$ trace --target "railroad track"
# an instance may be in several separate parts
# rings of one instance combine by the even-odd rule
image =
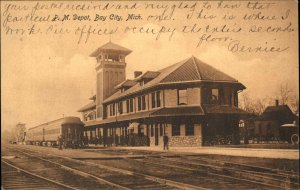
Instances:
[[[267,188],[282,189],[299,189],[299,176],[295,176],[272,173],[259,172],[255,171],[236,168],[232,166],[228,166],[226,163],[221,165],[214,165],[211,163],[215,163],[215,160],[210,162],[204,163],[194,161],[192,163],[191,159],[185,157],[183,158],[172,158],[165,157],[161,158],[152,158],[141,160],[150,164],[164,165],[175,168],[180,168],[192,171],[199,172],[204,171],[202,170],[208,171],[209,175],[214,176],[219,176],[224,178],[233,179],[237,182],[248,182],[256,184],[261,187]],[[254,170],[254,167],[250,168]]]
[[[39,159],[52,164],[55,164],[66,169],[79,174],[83,173],[87,177],[91,177],[100,180],[106,183],[112,187],[119,189],[199,189],[204,190],[205,188],[200,187],[178,182],[160,178],[139,173],[126,170],[122,170],[114,167],[108,167],[103,165],[95,164],[63,157],[54,156],[42,154],[36,151],[28,150],[24,151],[24,149],[18,149],[18,152],[26,155],[35,159]]]
[[[110,189],[113,187],[119,189],[196,189],[299,189],[299,182],[295,183],[299,176],[289,177],[289,181],[281,180],[283,174],[291,174],[291,172],[279,171],[275,172],[269,168],[258,167],[261,170],[257,170],[257,167],[248,165],[232,163],[224,161],[201,158],[194,156],[187,156],[181,157],[180,155],[164,154],[160,155],[156,154],[146,154],[144,158],[134,159],[128,158],[120,160],[88,160],[82,161],[69,158],[49,155],[40,152],[22,148],[18,150],[24,154],[33,157],[58,165],[74,172],[80,173],[87,177],[98,178],[103,182],[107,182],[106,185],[110,185]],[[143,170],[141,174],[141,167]]]
[[[290,182],[298,183],[298,187],[299,185],[300,178],[299,173],[295,172],[269,168],[266,167],[256,166],[246,164],[236,163],[214,159],[215,160],[199,157],[182,157],[181,155],[180,159],[183,160],[189,160],[189,162],[204,163],[211,165],[224,167],[225,168],[232,168],[236,170],[242,171],[246,171],[255,174],[263,175],[268,177],[272,177],[278,179],[283,179],[288,178],[292,181]]]
[[[299,174],[295,172],[281,170],[244,164],[233,163],[231,162],[205,158],[199,157],[195,155],[185,155],[183,156],[175,154],[165,154],[161,155],[155,154],[151,154],[147,153],[144,160],[137,159],[137,161],[141,162],[146,162],[152,165],[156,165],[162,167],[167,167],[174,168],[197,172],[204,171],[202,170],[208,171],[210,176],[217,176],[221,177],[225,179],[232,179],[238,182],[243,183],[251,183],[255,184],[260,187],[279,189],[299,189]],[[123,153],[132,154],[138,154],[142,152],[138,151],[126,151],[122,150]],[[107,151],[114,154],[115,150],[111,151]]]
[[[290,175],[299,176],[299,172],[291,171],[287,170],[275,169],[274,168],[250,165],[251,164],[240,163],[232,162],[224,160],[207,158],[202,156],[196,155],[192,155],[187,158],[190,160],[195,160],[203,162],[212,163],[218,165],[235,167],[236,168],[251,170],[261,172],[270,173],[274,173],[286,175]],[[186,158],[186,157],[181,156],[177,156],[177,157]]]
[[[109,189],[129,189],[116,184],[112,184],[96,177],[92,176],[87,173],[81,171],[77,171],[62,165],[57,164],[53,162],[49,162],[48,160],[44,159],[40,159],[34,156],[30,156],[30,155],[23,152],[18,151],[14,150],[12,153],[17,156],[13,159],[8,160],[2,159],[2,161],[11,166],[16,168],[18,170],[31,175],[45,180],[61,186],[65,189]],[[27,186],[24,182],[24,188],[27,188]],[[8,176],[5,172],[3,176]],[[11,185],[7,185],[9,189]],[[9,178],[6,179],[9,180]],[[30,186],[30,184],[27,185]]]
[[[200,185],[206,188],[213,189],[219,189],[217,188],[226,189],[280,189],[278,186],[272,185],[266,183],[243,179],[238,176],[233,176],[228,173],[223,171],[223,168],[218,168],[218,170],[213,171],[207,167],[203,168],[198,168],[194,166],[188,166],[182,163],[173,163],[169,161],[158,159],[152,159],[154,158],[148,159],[147,158],[142,160],[133,160],[140,163],[145,166],[151,166],[151,167],[155,166],[163,170],[163,169],[170,170],[176,170],[177,173],[186,173],[186,176],[193,176],[193,179],[188,179],[187,177],[181,177],[177,180],[187,180],[194,185]],[[171,179],[173,176],[170,175]],[[178,178],[178,176],[174,176],[176,177]]]
[[[30,189],[51,190],[56,189],[60,190],[65,189],[75,189],[73,188],[59,183],[37,175],[31,172],[24,170],[6,162],[7,161],[1,160],[1,177],[2,185],[3,189],[8,190],[19,190]]]

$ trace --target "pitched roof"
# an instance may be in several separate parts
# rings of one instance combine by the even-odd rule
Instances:
[[[276,106],[268,106],[262,114],[261,113],[260,120],[279,120],[283,122],[286,122],[294,120],[296,117],[292,112],[288,106],[286,105],[280,105]]]
[[[149,71],[145,72],[144,74],[142,74],[138,77],[133,80],[138,81],[142,79],[152,79],[156,77],[160,74],[160,72],[154,71]]]
[[[92,57],[96,57],[98,56],[100,52],[107,51],[112,51],[124,53],[126,55],[130,54],[132,51],[126,48],[119,45],[115,44],[111,42],[109,42],[105,44],[95,50],[90,56]]]
[[[179,62],[156,72],[147,72],[153,75],[157,76],[152,80],[142,86],[141,87],[138,83],[126,91],[122,93],[119,91],[114,94],[106,99],[103,103],[109,102],[116,99],[124,97],[155,86],[172,83],[183,82],[202,82],[200,81],[209,82],[226,82],[238,84],[240,89],[245,89],[245,86],[240,83],[235,79],[224,73],[214,68],[207,64],[192,56],[192,57]]]
[[[157,110],[151,110],[149,111],[137,112],[137,113],[126,115],[120,115],[112,117],[102,120],[96,120],[86,121],[85,123],[85,127],[88,127],[98,125],[102,125],[117,122],[123,122],[135,120],[143,118],[150,117],[151,114]]]
[[[210,81],[223,81],[238,82],[237,80],[224,73],[209,65],[194,57],[191,57],[186,63],[182,65],[175,71],[161,81],[162,83],[167,82],[191,81],[195,80]]]
[[[116,89],[118,89],[124,87],[131,87],[135,85],[137,83],[133,80],[130,80],[128,79],[124,81],[114,87]]]
[[[78,112],[82,112],[92,109],[96,108],[96,103],[94,102],[92,102],[88,104],[79,109]]]

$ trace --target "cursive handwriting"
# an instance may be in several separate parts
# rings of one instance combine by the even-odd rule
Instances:
[[[267,41],[265,44],[266,45],[251,46],[243,45],[239,40],[235,40],[231,42],[230,42],[228,46],[228,50],[234,53],[277,53],[285,51],[289,49],[290,47],[288,46],[283,48],[279,46],[275,47],[276,46],[269,46]]]

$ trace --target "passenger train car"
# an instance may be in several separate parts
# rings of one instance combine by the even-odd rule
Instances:
[[[56,146],[58,142],[57,142],[59,137],[60,137],[64,147],[68,148],[75,148],[80,147],[82,146],[83,134],[83,129],[84,123],[77,117],[65,117],[60,119],[59,119],[45,123],[29,129],[28,130],[26,137],[26,143],[29,144],[41,145]]]

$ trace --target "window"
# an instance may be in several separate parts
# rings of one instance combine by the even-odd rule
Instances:
[[[123,114],[123,105],[122,101],[118,103],[118,112],[121,114]]]
[[[180,126],[176,124],[173,124],[172,127],[172,136],[180,136]]]
[[[212,89],[211,92],[212,93],[211,96],[210,103],[215,104],[219,103],[218,102],[219,94],[219,90],[217,89]]]
[[[194,134],[194,128],[193,124],[187,124],[185,127],[185,132],[186,136],[193,136]]]
[[[130,101],[130,112],[133,112],[133,98],[131,98]]]
[[[157,91],[156,94],[156,106],[159,107],[161,106],[160,93],[160,91]]]
[[[115,114],[115,103],[111,104],[110,105],[110,116],[116,115]]]
[[[160,95],[160,91],[156,91],[156,92],[151,93],[151,101],[152,99],[151,104],[151,108],[154,108],[162,106],[159,104],[161,104]]]
[[[138,97],[138,111],[142,110],[141,109],[141,97]]]
[[[187,105],[187,89],[179,89],[178,92],[178,105]]]
[[[97,57],[97,61],[98,63],[103,60],[102,59],[102,58],[101,55]]]
[[[126,112],[129,113],[130,111],[130,100],[126,100]]]
[[[151,105],[153,105],[150,107],[155,108],[156,107],[155,96],[155,92],[154,92],[152,94],[151,92],[151,97],[152,103]]]
[[[147,109],[146,108],[146,106],[145,95],[141,96],[139,96],[138,99],[138,111],[143,110]]]

